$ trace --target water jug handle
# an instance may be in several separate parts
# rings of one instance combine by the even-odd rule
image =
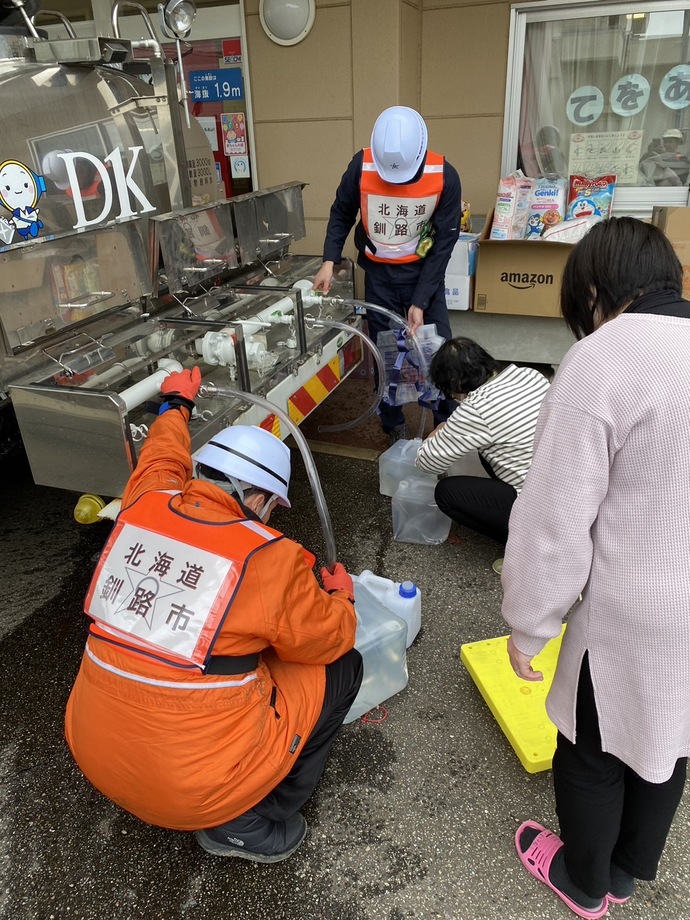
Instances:
[[[405,458],[410,454],[416,454],[419,448],[417,442],[419,439],[408,440],[401,452],[401,457]]]

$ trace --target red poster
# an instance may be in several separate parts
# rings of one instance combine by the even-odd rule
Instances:
[[[246,125],[244,113],[221,113],[221,125],[224,151],[227,156],[239,155],[243,155],[247,153]]]

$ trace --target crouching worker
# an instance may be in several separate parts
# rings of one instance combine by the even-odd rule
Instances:
[[[202,377],[197,368],[169,375],[161,389],[165,399],[123,495],[122,511],[98,563],[86,600],[86,613],[93,619],[82,663],[66,709],[66,738],[76,761],[86,778],[114,803],[146,822],[173,830],[195,831],[198,844],[211,853],[269,863],[288,858],[302,842],[308,826],[299,811],[313,791],[323,771],[332,741],[356,695],[362,678],[362,659],[353,647],[356,627],[351,579],[341,564],[322,572],[323,591],[312,572],[314,556],[266,524],[276,503],[289,508],[290,457],[288,448],[267,430],[245,426],[226,427],[191,458],[188,421]]]
[[[505,546],[508,536],[508,524],[513,504],[523,484],[532,459],[534,436],[541,402],[549,387],[547,379],[537,369],[501,364],[472,339],[461,337],[445,342],[434,356],[429,369],[432,382],[448,398],[460,402],[446,422],[436,428],[420,447],[415,464],[426,472],[442,474],[447,472],[454,462],[476,451],[489,477],[450,475],[440,480],[435,491],[435,499],[440,510],[460,524],[495,540]],[[502,559],[494,563],[495,571],[501,571]]]

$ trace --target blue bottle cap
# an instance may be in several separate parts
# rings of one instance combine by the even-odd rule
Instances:
[[[417,588],[416,584],[410,581],[405,581],[400,585],[399,590],[399,595],[404,598],[412,598],[416,596],[417,592]]]

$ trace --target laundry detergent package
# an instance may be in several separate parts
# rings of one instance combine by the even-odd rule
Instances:
[[[524,175],[520,169],[501,179],[500,178],[490,237],[493,240],[509,240],[522,239],[525,235],[529,213],[529,204],[534,180]]]
[[[583,217],[599,216],[605,219],[610,216],[616,182],[616,175],[606,175],[594,178],[577,175],[571,175],[569,181],[568,205],[566,215],[567,219]]]
[[[528,218],[526,232],[526,238],[532,240],[538,240],[547,228],[552,228],[562,221],[565,216],[566,201],[568,181],[566,179],[545,177],[535,179],[533,185],[530,197]]]

